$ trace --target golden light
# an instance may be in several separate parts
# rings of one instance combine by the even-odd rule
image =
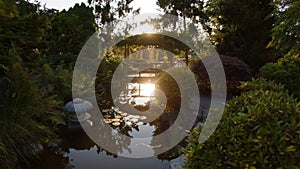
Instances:
[[[154,96],[155,86],[155,84],[149,83],[144,83],[146,84],[141,84],[140,89],[141,93],[139,94],[142,96]]]

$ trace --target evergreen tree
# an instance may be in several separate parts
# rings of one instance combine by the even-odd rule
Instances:
[[[133,9],[133,7],[129,5],[134,1],[132,0],[88,0],[88,3],[94,6],[95,11],[97,20],[99,25],[103,25],[110,22],[114,21],[115,19],[123,17],[130,13],[136,14],[140,12],[138,11],[141,9]]]
[[[281,1],[277,0],[274,4],[276,8],[275,9],[272,13],[272,14],[276,19],[276,26],[273,28],[272,33],[272,40],[269,45],[271,48],[272,46],[276,48],[278,52],[278,56],[281,57],[287,54],[294,55],[299,55],[300,51],[300,1],[294,0],[289,0]]]
[[[67,55],[69,54],[77,56],[85,43],[92,34],[95,33],[96,29],[95,17],[94,16],[92,7],[87,7],[83,2],[81,5],[77,4],[72,8],[71,7],[68,11],[64,10],[60,12],[54,13],[51,17],[51,29],[47,35],[47,39],[51,47],[48,53],[50,55]]]
[[[207,23],[208,21],[208,17],[204,12],[204,1],[202,0],[158,0],[156,5],[160,6],[166,14],[171,14],[180,17],[182,17],[184,21],[184,30],[188,30],[188,26],[192,24],[195,24],[200,23],[206,31],[210,32],[211,30]],[[177,20],[173,22],[175,28],[176,24]]]
[[[210,16],[212,23],[214,29],[211,38],[216,47],[218,52],[225,55],[238,57],[245,61],[252,69],[256,70],[267,62],[271,61],[272,49],[267,49],[267,45],[271,39],[271,29],[275,19],[270,15],[273,10],[272,0],[241,0],[237,1],[233,0],[208,0],[207,14]]]

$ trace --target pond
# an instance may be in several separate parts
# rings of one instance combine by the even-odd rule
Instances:
[[[32,163],[32,169],[69,169],[73,168],[80,169],[97,169],[101,168],[110,169],[122,168],[141,169],[170,169],[170,160],[177,158],[181,153],[181,148],[187,144],[184,140],[180,142],[174,147],[162,153],[160,149],[162,145],[155,142],[154,137],[167,130],[173,124],[177,117],[178,111],[166,111],[158,115],[152,112],[148,112],[149,107],[147,107],[155,101],[155,96],[154,91],[156,87],[155,84],[148,81],[140,83],[136,82],[127,85],[127,91],[121,93],[119,100],[122,105],[132,105],[137,109],[145,113],[145,115],[132,114],[121,107],[115,107],[111,100],[102,100],[92,104],[97,104],[101,109],[102,115],[105,119],[94,118],[92,129],[96,123],[110,125],[110,130],[100,134],[101,139],[115,143],[115,151],[118,153],[113,153],[95,143],[83,130],[71,130],[67,128],[62,128],[59,134],[59,138],[51,143],[40,152],[40,159],[36,160]],[[203,106],[208,107],[210,99],[205,97],[201,101]],[[133,152],[138,156],[146,158],[127,158]],[[131,138],[146,138],[141,142],[136,142]],[[116,134],[117,132],[129,137],[123,138],[119,138]],[[154,75],[144,75],[151,78]],[[99,131],[95,128],[95,132]],[[93,111],[91,113],[93,118]]]
[[[91,140],[83,130],[79,130],[71,131],[63,128],[60,133],[60,140],[53,144],[59,144],[59,148],[52,149],[51,145],[43,150],[40,155],[40,159],[33,163],[33,169],[66,169],[73,168],[84,169],[88,168],[91,169],[106,168],[104,169],[127,168],[162,169],[169,169],[169,161],[179,156],[181,146],[177,146],[173,149],[162,154],[148,158],[128,158],[116,155],[100,147]],[[142,120],[146,117],[134,115],[128,115],[123,118],[123,123],[124,123],[124,118],[128,117],[132,118],[126,122],[131,124],[123,124],[119,121],[121,124],[116,126],[112,125],[113,122],[105,122],[111,124],[112,129],[113,132],[119,132],[135,138],[140,137],[144,137],[148,135],[156,135],[168,128],[172,121],[169,116],[170,121],[166,123],[164,115],[160,119],[150,123],[143,123]],[[134,143],[122,140],[117,141],[125,141],[117,145],[122,145],[118,151],[123,153],[130,152],[130,150],[139,149],[141,154],[155,154],[155,146],[150,147],[151,145],[152,137],[149,137],[149,139],[144,141],[144,145],[138,145]],[[118,116],[117,113],[111,118],[105,118],[114,120]],[[175,112],[173,118],[177,118]],[[109,112],[114,111],[111,108]],[[108,114],[104,112],[104,116]],[[135,119],[139,119],[139,121],[135,121]],[[165,122],[162,122],[163,118]]]
[[[76,132],[76,135],[74,132],[73,134],[69,133],[60,137],[63,141],[60,146],[60,150],[54,151],[48,148],[41,152],[41,156],[40,160],[33,162],[33,169],[68,169],[72,168],[81,169],[96,169],[103,168],[107,169],[126,168],[140,168],[151,169],[155,168],[160,169],[165,169],[169,168],[169,164],[168,159],[160,159],[159,157],[155,157],[140,159],[135,159],[122,157],[112,154],[96,145],[85,133],[81,132]]]

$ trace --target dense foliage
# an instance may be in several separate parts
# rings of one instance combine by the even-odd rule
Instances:
[[[261,76],[271,80],[274,80],[275,82],[283,84],[285,87],[299,99],[300,99],[300,80],[299,76],[300,70],[300,62],[299,53],[298,55],[290,56],[292,55],[287,55],[284,57],[279,59],[277,63],[269,63],[264,66],[260,69],[260,72]]]
[[[210,39],[216,47],[218,52],[221,54],[240,58],[248,64],[252,70],[256,71],[267,62],[273,60],[273,50],[269,44],[269,49],[267,46],[271,39],[271,32],[274,22],[274,14],[271,13],[275,10],[272,0],[265,1],[249,0],[236,1],[232,0],[222,1],[224,0],[211,0],[207,1],[201,0],[187,0],[183,1],[171,0],[173,1],[158,0],[157,4],[162,8],[165,13],[171,14],[183,18],[185,22],[184,24],[185,30],[189,30],[188,27],[194,24],[198,25],[200,23],[204,30],[210,35]],[[176,25],[176,20],[170,23]]]
[[[187,159],[186,167],[191,168],[294,168],[300,165],[296,159],[300,159],[299,138],[299,113],[300,105],[290,94],[300,99],[300,83],[299,79],[300,67],[299,55],[300,51],[299,39],[300,33],[299,21],[300,1],[290,0],[242,0],[238,1],[230,0],[197,0],[173,1],[159,0],[156,3],[167,13],[184,18],[184,31],[190,31],[201,23],[209,34],[212,41],[219,53],[240,58],[243,62],[232,57],[221,57],[228,81],[229,91],[235,91],[239,81],[249,80],[251,73],[246,63],[254,70],[260,68],[260,75],[266,79],[273,80],[279,84],[261,79],[243,83],[241,87],[245,92],[229,102],[219,127],[212,137],[205,144],[199,144],[197,140],[201,128],[197,128],[190,133],[189,144],[185,151]],[[28,161],[37,154],[36,145],[45,144],[56,137],[56,130],[60,125],[64,125],[64,114],[62,110],[64,103],[72,100],[72,76],[74,64],[82,47],[91,35],[99,28],[105,28],[105,24],[131,13],[135,14],[139,12],[131,6],[132,0],[88,0],[89,6],[82,4],[77,4],[68,10],[58,11],[54,9],[42,8],[39,2],[32,3],[26,0],[0,0],[0,168],[20,168],[20,165],[30,165]],[[129,45],[127,53],[133,52],[152,46],[158,46],[179,56],[187,55],[189,51],[185,45],[169,39],[157,39],[161,36],[149,36],[145,34],[130,37],[121,42],[121,47],[117,46],[111,52],[117,51],[120,55],[124,53],[122,43]],[[106,53],[106,57],[99,67],[96,80],[96,92],[97,98],[110,99],[111,80],[115,70],[122,60],[122,56],[115,57],[110,53]],[[167,106],[177,110],[180,106],[180,92],[177,83],[168,73],[162,72],[157,83],[158,88],[164,91],[168,100]],[[199,60],[190,65],[199,80],[199,86],[209,91],[209,82],[205,81],[205,69]],[[188,83],[189,79],[185,78],[185,72],[177,68],[177,74]],[[279,57],[278,63],[269,63],[263,66],[267,61],[273,61]],[[177,19],[168,24],[176,28]]]
[[[274,0],[274,4],[277,8],[276,7],[272,13],[272,14],[276,19],[275,25],[272,30],[272,40],[269,44],[269,46],[274,47],[277,49],[275,56],[280,57],[287,54],[291,55],[295,55],[299,54],[300,50],[300,44],[299,40],[300,34],[300,27],[299,23],[300,17],[300,2],[296,0],[283,0],[285,1],[278,0]]]
[[[49,28],[49,20],[47,15],[47,11],[40,11],[39,4],[32,4],[26,1],[15,1],[1,0],[0,5],[4,8],[1,8],[0,17],[1,22],[0,31],[1,46],[0,55],[1,62],[0,67],[1,74],[0,81],[0,121],[1,125],[0,130],[0,142],[1,146],[0,151],[0,158],[1,168],[18,168],[20,164],[24,164],[29,165],[28,162],[37,152],[34,147],[39,144],[44,144],[55,137],[55,131],[59,125],[64,124],[64,116],[59,108],[62,104],[61,100],[57,100],[55,95],[49,95],[48,90],[40,84],[36,69],[39,65],[42,59],[42,54],[46,51],[48,47],[45,39],[44,39],[46,32]]]
[[[266,47],[271,39],[271,31],[274,20],[270,15],[274,8],[271,4],[273,0],[241,0],[237,1],[233,0],[210,0],[208,3],[207,13],[213,21],[212,22],[216,29],[214,29],[211,38],[216,47],[218,52],[225,55],[237,57],[246,62],[250,67],[252,69],[256,70],[269,61],[271,61],[272,56],[271,50],[266,48]]]
[[[300,149],[300,139],[299,135],[300,127],[300,104],[280,85],[261,79],[257,79],[250,82],[242,83],[241,88],[246,91],[239,96],[233,99],[227,104],[222,120],[213,135],[203,144],[199,144],[198,139],[201,131],[201,127],[196,128],[189,134],[188,145],[184,152],[187,157],[187,161],[185,165],[188,168],[279,168],[295,168],[299,167]]]
[[[175,110],[179,110],[181,103],[181,95],[179,87],[177,83],[173,77],[169,74],[166,72],[161,72],[159,76],[159,79],[157,80],[155,86],[156,84],[157,89],[162,90],[164,93],[167,99],[167,106],[165,107]],[[181,73],[180,70],[173,70],[171,71],[175,71],[180,74]],[[184,77],[183,75],[182,78]]]
[[[97,99],[106,100],[112,100],[110,93],[111,91],[111,82],[115,71],[121,62],[121,59],[114,58],[110,58],[110,57],[104,59],[99,66],[97,74],[96,82],[95,87]],[[122,90],[121,88],[120,90]]]
[[[47,34],[46,38],[48,43],[50,47],[47,53],[49,56],[53,55],[54,59],[60,59],[60,56],[56,55],[64,55],[71,54],[75,55],[74,58],[76,58],[80,51],[82,47],[88,39],[96,30],[96,26],[95,19],[93,13],[93,8],[87,7],[83,2],[81,5],[77,4],[73,7],[68,10],[69,11],[63,10],[63,11],[52,14],[51,19],[51,28]]]
[[[239,87],[241,81],[246,81],[251,80],[252,75],[250,70],[247,64],[246,64],[241,60],[237,58],[228,56],[220,55],[220,59],[222,63],[225,72],[227,88],[227,92],[228,96],[236,95],[242,92],[238,89],[238,85]],[[191,62],[191,69],[198,79],[198,84],[199,90],[203,93],[208,93],[211,91],[210,80],[211,77],[209,77],[205,67],[203,63],[203,59],[199,60],[195,60]],[[208,64],[208,62],[206,66],[211,67],[215,69],[217,69],[217,67],[213,64]]]
[[[0,0],[0,73],[0,121],[1,125],[0,130],[0,168],[18,168],[25,165],[30,166],[29,162],[38,152],[37,148],[41,145],[46,144],[56,137],[56,132],[59,126],[65,124],[65,116],[62,110],[64,102],[71,99],[72,65],[76,60],[76,56],[87,39],[95,30],[94,19],[91,9],[83,5],[81,6],[77,5],[70,10],[71,15],[66,11],[59,13],[55,10],[49,9],[42,9],[39,3],[31,3],[24,0]],[[79,22],[85,13],[86,14],[85,23]],[[74,24],[78,26],[76,32],[67,29],[75,28]],[[72,47],[63,46],[63,44],[67,44]],[[74,36],[73,32],[81,36]],[[65,53],[72,57],[65,57]],[[65,28],[64,23],[69,25]],[[68,32],[70,36],[65,36]],[[91,26],[88,28],[83,26]]]
[[[31,77],[21,65],[16,63],[10,69],[5,72],[6,77],[0,79],[0,93],[1,91],[0,99],[1,107],[0,121],[1,125],[0,130],[1,137],[0,138],[0,161],[1,167],[9,168],[17,168],[22,163],[28,165],[28,161],[35,155],[37,155],[34,145],[44,144],[53,139],[55,135],[54,131],[57,129],[58,125],[64,125],[65,123],[63,119],[64,115],[60,109],[61,102],[56,100],[53,96],[51,97],[47,96],[45,91],[38,87],[37,81]]]
[[[184,26],[183,24],[185,30],[189,30],[187,29],[194,24],[196,24],[200,23],[206,31],[210,32],[211,28],[207,25],[209,19],[204,10],[204,1],[202,0],[183,0],[185,1],[179,0],[157,0],[157,5],[161,8],[162,8],[165,13],[168,14],[174,15],[178,17],[183,18],[184,22]],[[174,28],[176,26],[178,20],[173,20],[168,24],[172,24]]]
[[[100,0],[88,0],[88,3],[94,6],[95,12],[95,16],[97,19],[99,25],[104,25],[117,19],[118,18],[123,17],[131,13],[135,14],[140,12],[138,11],[141,9],[133,9],[133,6],[132,8],[131,3],[134,1],[132,0],[104,0],[106,1]]]
[[[43,38],[49,28],[49,20],[45,12],[39,12],[39,4],[32,4],[26,1],[19,1],[19,3],[15,0],[10,1],[6,0],[1,0],[0,3],[3,7],[1,8],[0,17],[0,43],[0,62],[2,66],[11,66],[13,63],[20,62],[25,65],[30,67],[37,64],[38,61],[40,61],[43,52],[48,49],[47,42]]]

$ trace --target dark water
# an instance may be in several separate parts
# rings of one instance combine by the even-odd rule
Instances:
[[[92,140],[82,132],[74,132],[72,133],[65,133],[65,135],[61,137],[63,141],[60,146],[59,150],[55,150],[48,148],[41,152],[39,160],[33,162],[32,167],[34,169],[67,169],[71,168],[82,169],[112,169],[127,168],[136,169],[140,168],[149,169],[165,169],[169,168],[169,159],[173,159],[167,156],[174,156],[171,154],[165,154],[166,157],[158,158],[160,157],[155,157],[139,159],[127,158],[123,157],[119,157],[101,148],[94,144]],[[163,159],[164,158],[169,158],[167,159]]]
[[[169,169],[169,161],[179,156],[181,147],[186,143],[183,141],[172,149],[164,153],[147,158],[128,158],[116,155],[100,147],[96,144],[87,136],[83,130],[69,130],[66,126],[60,131],[58,140],[54,141],[55,145],[44,146],[44,150],[40,154],[40,158],[32,162],[31,169],[69,169],[73,168],[78,169]],[[164,112],[158,119],[151,122],[146,122],[141,125],[131,126],[127,126],[125,127],[121,125],[116,127],[111,125],[111,132],[117,132],[128,136],[144,138],[143,136],[151,134],[147,143],[148,145],[152,144],[151,138],[156,135],[161,133],[170,127],[177,117],[177,112]],[[151,88],[156,86],[150,86],[147,82],[146,86],[138,85],[139,95],[145,95],[150,97],[143,98],[139,100],[134,100],[138,104],[151,100],[152,92]],[[119,152],[130,152],[130,141],[125,144],[121,144]],[[144,149],[142,148],[140,153],[149,154],[149,151],[154,151],[153,154],[157,154],[154,149]],[[204,98],[201,102],[207,104],[205,107],[209,105],[209,99]],[[132,87],[128,87],[129,90],[133,90],[134,86]],[[93,121],[99,123],[99,119]],[[103,105],[99,105],[99,107],[103,107]],[[111,108],[110,104],[107,108]],[[130,103],[133,100],[129,100]],[[146,90],[150,88],[151,90]]]
[[[40,154],[40,159],[33,162],[31,169],[67,169],[71,168],[82,169],[116,169],[120,168],[141,169],[139,168],[148,169],[169,169],[169,161],[179,156],[181,146],[178,146],[164,153],[148,158],[128,158],[116,155],[109,152],[95,144],[85,133],[83,130],[70,130],[64,127],[60,132],[60,136],[58,141],[56,141],[58,147],[54,148],[46,147]],[[150,123],[145,123],[142,125],[137,126],[133,125],[129,127],[116,127],[112,126],[112,130],[133,137],[143,137],[149,134],[153,136],[162,132],[168,128],[176,118],[177,113],[165,113],[160,118]],[[127,152],[130,148],[130,145],[123,143],[119,151]],[[151,149],[141,149],[141,154],[149,154],[156,150],[149,148]],[[150,145],[152,141],[150,136],[148,143],[146,140],[146,143]]]

